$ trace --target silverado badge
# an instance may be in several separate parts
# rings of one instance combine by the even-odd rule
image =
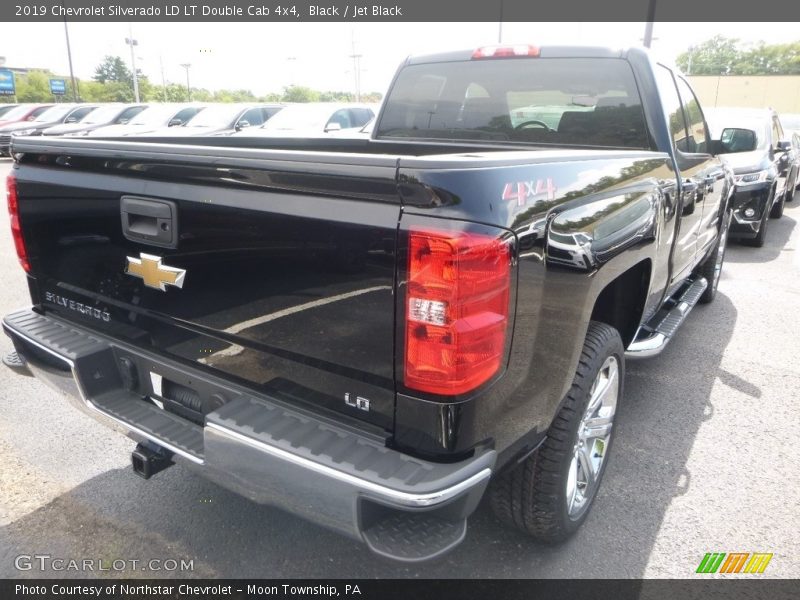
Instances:
[[[162,261],[161,257],[140,253],[140,258],[126,257],[127,261],[125,273],[141,278],[146,286],[164,291],[166,291],[166,285],[182,288],[185,278],[186,270],[162,265]]]

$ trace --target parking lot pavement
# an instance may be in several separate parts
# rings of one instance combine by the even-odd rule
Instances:
[[[497,523],[485,502],[470,521],[466,542],[444,558],[423,565],[405,566],[379,560],[359,544],[271,508],[256,505],[176,466],[145,482],[127,467],[133,443],[76,411],[41,383],[0,370],[0,577],[85,576],[92,573],[18,570],[16,556],[42,554],[65,558],[128,561],[125,567],[132,576],[259,577],[691,577],[705,552],[769,552],[775,554],[763,576],[800,578],[800,521],[796,442],[800,369],[797,358],[800,329],[800,197],[779,220],[771,221],[767,244],[760,249],[731,245],[715,303],[695,309],[674,341],[659,358],[629,364],[611,463],[593,510],[583,528],[567,543],[554,547],[537,544]],[[5,210],[0,213],[0,315],[28,303],[27,287],[15,257]],[[193,560],[192,571],[162,570],[171,563],[152,563],[159,571],[140,572],[149,559]],[[0,176],[4,179],[11,162],[1,159]],[[3,335],[0,351],[9,352],[11,344]]]

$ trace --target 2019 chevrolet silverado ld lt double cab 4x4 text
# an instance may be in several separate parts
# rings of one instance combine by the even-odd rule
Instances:
[[[410,58],[398,70],[369,139],[166,138],[145,140],[23,139],[14,142],[15,165],[8,181],[9,208],[17,252],[27,275],[33,306],[6,316],[2,324],[17,350],[5,360],[68,392],[80,410],[120,427],[139,443],[133,454],[134,470],[145,477],[177,461],[256,501],[275,505],[363,541],[378,554],[406,561],[429,559],[457,545],[465,536],[467,519],[486,492],[500,519],[546,541],[565,539],[585,520],[607,465],[628,357],[654,356],[664,347],[696,303],[713,300],[724,257],[733,174],[716,156],[699,104],[684,78],[640,49],[513,46]]]

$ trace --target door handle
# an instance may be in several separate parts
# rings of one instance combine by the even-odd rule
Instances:
[[[120,203],[122,230],[125,237],[132,241],[158,246],[176,248],[178,239],[178,216],[177,205],[171,201],[127,196],[123,196]]]

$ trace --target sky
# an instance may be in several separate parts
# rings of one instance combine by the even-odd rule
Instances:
[[[503,43],[602,45],[616,47],[642,45],[645,23],[502,23],[450,23],[264,23],[246,22],[224,23],[70,23],[69,28],[75,76],[89,80],[105,55],[121,56],[130,66],[130,49],[124,42],[130,31],[139,44],[136,48],[137,67],[156,85],[164,81],[186,84],[186,71],[179,65],[189,63],[190,86],[211,89],[248,89],[259,95],[278,91],[292,83],[320,90],[355,91],[355,71],[351,54],[361,54],[361,91],[385,91],[398,64],[408,55],[476,47],[497,43],[501,28]],[[753,43],[763,40],[773,43],[800,41],[800,23],[654,23],[652,50],[669,62],[688,47],[719,34]],[[8,67],[47,68],[60,75],[69,75],[63,22],[47,23],[0,23],[0,53]]]

